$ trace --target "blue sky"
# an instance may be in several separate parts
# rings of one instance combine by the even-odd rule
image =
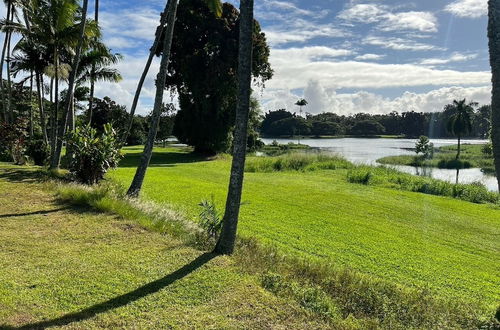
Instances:
[[[420,0],[416,1],[374,0],[319,0],[309,1],[255,0],[255,16],[260,22],[271,46],[271,62],[276,76],[266,84],[266,88],[255,90],[265,111],[283,108],[294,110],[293,105],[298,98],[304,97],[309,101],[308,112],[317,113],[328,111],[344,114],[359,112],[381,113],[410,110],[425,111],[437,111],[454,99],[466,97],[482,103],[489,103],[490,79],[486,32],[486,0]],[[125,79],[120,84],[100,84],[97,89],[98,97],[108,95],[123,104],[130,106],[135,88],[152,42],[159,17],[166,1],[162,0],[137,1],[119,0],[101,0],[101,19],[105,40],[114,51],[124,55],[124,61],[118,65]],[[146,84],[139,111],[144,113],[150,110],[154,93],[154,76],[157,71],[157,61]],[[229,1],[238,7],[238,1]]]

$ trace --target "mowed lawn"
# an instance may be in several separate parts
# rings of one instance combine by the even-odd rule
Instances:
[[[457,298],[476,303],[488,308],[496,308],[500,300],[500,207],[492,205],[479,205],[454,199],[348,183],[345,170],[309,172],[246,173],[240,228],[240,234],[246,237],[255,237],[264,242],[276,245],[285,253],[321,260],[338,267],[347,267],[407,286],[426,287],[442,297]],[[213,197],[222,212],[228,182],[230,163],[229,157],[206,162],[188,153],[188,149],[175,148],[161,149],[156,150],[143,187],[143,198],[169,204],[196,220],[200,211],[199,202]],[[128,187],[132,179],[142,148],[136,147],[126,149],[127,155],[119,168],[108,176]]]
[[[38,182],[39,173],[34,170],[0,164],[0,329],[43,329],[53,327],[80,329],[108,328],[145,329],[268,329],[272,328],[291,329],[322,329],[331,327],[329,323],[314,317],[295,302],[276,297],[261,287],[259,278],[245,274],[232,258],[215,257],[192,248],[169,236],[147,231],[131,221],[81,208],[73,208],[56,201],[53,191]]]

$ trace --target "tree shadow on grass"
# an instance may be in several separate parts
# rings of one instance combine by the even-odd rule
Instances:
[[[197,258],[193,261],[174,272],[162,278],[138,288],[138,289],[84,309],[79,312],[68,314],[55,319],[33,323],[22,326],[16,327],[0,325],[0,329],[4,329],[8,330],[15,329],[44,329],[49,327],[62,326],[92,318],[99,314],[121,307],[164,289],[175,282],[187,276],[201,267],[217,256],[211,253],[205,253]]]
[[[48,173],[40,169],[18,168],[6,168],[4,169],[0,169],[0,180],[4,179],[3,180],[15,183],[32,183],[39,182],[48,178]]]
[[[153,152],[149,167],[172,167],[177,164],[188,163],[192,163],[205,161],[209,161],[211,159],[205,155],[199,154],[192,152],[188,153],[174,152]],[[123,168],[132,167],[138,167],[142,153],[130,153],[125,155],[125,157],[119,162],[119,167]]]
[[[63,207],[59,208],[50,210],[43,210],[30,212],[24,213],[18,213],[4,214],[0,214],[0,219],[3,218],[18,217],[36,215],[46,215],[52,213],[56,213],[62,211],[69,210],[75,208],[67,207]]]

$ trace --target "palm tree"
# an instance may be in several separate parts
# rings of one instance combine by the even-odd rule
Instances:
[[[5,5],[7,9],[6,19],[4,23],[4,28],[3,29],[5,33],[4,39],[4,43],[0,60],[0,89],[2,96],[2,105],[3,109],[2,111],[5,122],[13,122],[13,114],[10,109],[11,99],[11,93],[10,64],[11,44],[12,30],[10,27],[14,21],[15,9],[15,0],[4,0]],[[3,78],[3,69],[5,62],[7,69],[7,92],[6,94]]]
[[[254,24],[253,13],[253,0],[240,0],[240,28],[239,51],[238,78],[238,103],[236,111],[234,144],[233,149],[233,158],[228,192],[221,234],[216,246],[214,252],[220,254],[232,254],[234,250],[240,209],[244,177],[244,170],[246,158],[248,125],[250,104],[252,71],[253,31]]]
[[[491,130],[491,135],[496,173],[499,188],[500,190],[500,5],[497,0],[488,0],[488,30],[489,46],[490,62],[492,73],[492,100],[491,105],[492,109]]]
[[[90,83],[91,83],[90,91],[89,106],[89,114],[90,112],[89,120],[91,120],[92,116],[92,111],[94,99],[95,87],[95,80],[94,76],[96,68],[92,67]],[[99,0],[95,0],[94,9],[94,20],[98,25],[99,21]]]
[[[447,124],[447,128],[448,132],[458,137],[458,145],[456,158],[457,160],[460,158],[461,148],[461,138],[472,131],[472,123],[474,112],[474,108],[478,104],[475,102],[466,103],[466,99],[458,101],[454,99],[453,104],[449,105],[448,108],[452,113],[451,117],[449,119]]]
[[[141,189],[147,169],[149,165],[156,136],[163,103],[163,98],[168,70],[168,67],[173,36],[176,16],[178,4],[178,0],[170,0],[167,6],[167,17],[166,22],[167,26],[164,35],[162,57],[159,71],[156,82],[156,92],[154,106],[147,141],[137,170],[131,185],[127,193],[128,196],[137,197]]]
[[[152,58],[155,54],[160,42],[160,38],[163,34],[163,44],[162,57],[159,71],[156,82],[156,92],[154,108],[152,113],[150,127],[148,136],[140,162],[133,180],[128,190],[127,195],[131,197],[137,197],[140,193],[147,169],[151,160],[152,152],[157,133],[163,102],[163,97],[168,70],[168,67],[178,5],[178,0],[169,0],[161,18],[160,26],[157,28],[155,41],[151,49],[151,53],[140,81],[136,94],[130,117],[133,121],[133,116],[142,87],[145,78],[149,70]],[[222,14],[222,5],[220,0],[204,0],[207,5],[219,18]],[[122,139],[122,146],[125,142],[132,124],[130,120],[129,125]],[[164,34],[162,23],[166,25]]]
[[[302,107],[307,105],[308,103],[305,99],[301,98],[303,99],[299,99],[295,104],[295,105],[299,106],[299,114],[301,118],[302,116]],[[299,125],[298,140],[298,144],[300,145],[301,134],[300,130],[300,126]]]
[[[165,26],[167,23],[168,13],[170,1],[168,1],[164,10],[161,15],[160,22],[155,34],[155,39],[151,48],[150,53],[136,90],[130,113],[127,127],[121,139],[121,144],[125,145],[127,139],[133,124],[135,114],[140,96],[144,83],[150,69],[153,59],[157,52]],[[222,15],[222,4],[220,0],[204,0],[205,3],[216,16],[219,17]]]

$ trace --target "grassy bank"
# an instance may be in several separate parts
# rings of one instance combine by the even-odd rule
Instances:
[[[393,189],[382,186],[350,184],[346,178],[350,170],[340,167],[332,170],[318,168],[310,171],[256,171],[247,173],[242,210],[240,232],[243,237],[255,237],[262,243],[275,245],[281,253],[307,258],[312,262],[327,263],[349,268],[375,279],[380,279],[409,288],[426,288],[436,297],[465,300],[493,310],[498,302],[499,293],[496,284],[500,278],[500,273],[496,266],[500,260],[496,240],[500,232],[498,207],[491,205],[478,205],[458,200]],[[198,205],[201,200],[212,197],[221,208],[224,202],[231,159],[226,158],[209,161],[202,159],[192,160],[194,156],[178,149],[157,149],[144,186],[144,199],[167,203],[189,217],[196,218],[200,210]],[[122,167],[109,176],[126,187],[130,183],[140,152],[132,149],[128,153]],[[249,164],[263,162],[259,157],[250,157]]]
[[[93,328],[137,328],[144,329],[173,328],[177,329],[196,328],[241,328],[264,329],[283,327],[293,329],[319,329],[333,327],[333,321],[317,316],[313,310],[304,308],[295,300],[277,296],[261,287],[261,277],[242,271],[235,259],[210,255],[186,243],[177,224],[181,220],[176,212],[168,213],[163,222],[123,201],[115,200],[106,190],[94,191],[76,186],[61,186],[59,193],[65,202],[55,197],[52,184],[40,183],[44,176],[38,170],[0,165],[0,329],[38,329],[54,327],[88,329]],[[161,228],[158,223],[175,223]],[[88,208],[87,203],[94,204],[96,209]],[[95,211],[103,208],[106,213]]]
[[[461,157],[459,162],[455,161],[457,150],[457,146],[446,146],[435,149],[434,158],[429,160],[424,159],[420,156],[406,155],[384,157],[376,161],[382,164],[417,166],[423,166],[439,168],[449,168],[453,169],[460,168],[481,168],[486,173],[494,174],[494,166],[492,156],[486,155],[482,152],[483,145],[462,145]]]

